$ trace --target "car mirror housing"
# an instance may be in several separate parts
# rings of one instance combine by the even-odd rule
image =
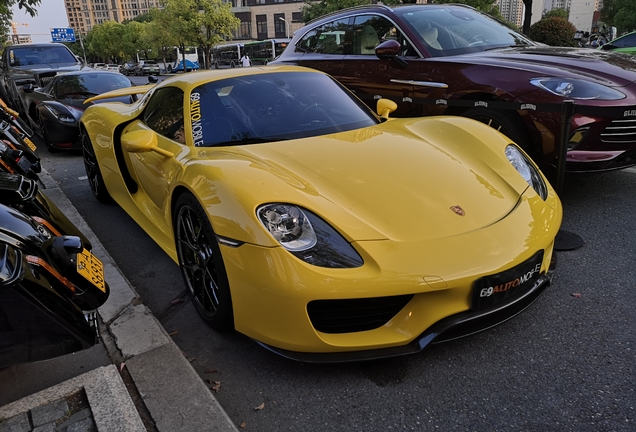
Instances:
[[[146,130],[139,130],[123,134],[121,140],[124,150],[125,150],[131,153],[140,153],[153,151],[167,157],[172,157],[173,153],[157,147],[158,141],[157,135],[154,131]]]
[[[148,75],[148,82],[151,83],[156,83],[158,82],[158,78],[157,77],[152,75]]]
[[[30,84],[25,84],[22,88],[22,90],[26,93],[30,93],[34,91],[35,87],[32,83],[28,83]]]
[[[378,45],[375,49],[376,56],[382,60],[386,60],[391,59],[397,62],[400,66],[405,67],[409,64],[399,55],[402,49],[401,44],[395,40],[388,40]]]
[[[387,119],[389,118],[389,114],[397,109],[397,105],[393,100],[383,98],[378,100],[377,105],[377,111],[378,115],[382,117]]]

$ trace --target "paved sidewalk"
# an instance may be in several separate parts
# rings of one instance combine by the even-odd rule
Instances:
[[[94,254],[103,262],[105,275],[111,290],[109,300],[97,311],[106,327],[105,343],[112,341],[123,363],[101,367],[0,408],[0,431],[69,431],[134,432],[146,429],[117,368],[126,368],[157,430],[162,432],[195,431],[234,432],[238,430],[188,361],[139,297],[80,215],[50,176],[44,170],[39,177],[44,185],[43,191],[92,242]],[[68,404],[84,396],[90,408],[90,413],[82,409],[73,414]],[[52,427],[61,421],[65,423]]]

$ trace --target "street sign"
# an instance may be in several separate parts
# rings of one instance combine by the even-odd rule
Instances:
[[[74,30],[73,28],[51,28],[50,30],[53,43],[54,42],[75,42],[76,40]]]

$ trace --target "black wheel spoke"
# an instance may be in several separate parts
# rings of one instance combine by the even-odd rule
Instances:
[[[186,284],[189,290],[196,310],[209,325],[215,328],[229,328],[233,325],[231,302],[226,278],[219,282],[219,276],[225,277],[222,260],[215,236],[205,212],[193,196],[188,195],[180,197],[177,201],[177,208],[175,212],[175,241],[179,264]]]

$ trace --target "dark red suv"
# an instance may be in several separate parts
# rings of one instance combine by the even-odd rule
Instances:
[[[460,115],[473,118],[497,128],[519,144],[544,167],[554,166],[560,136],[561,105],[564,100],[574,100],[577,110],[571,122],[566,168],[570,171],[598,171],[622,168],[636,164],[636,57],[584,48],[549,47],[532,41],[489,16],[463,5],[427,5],[389,6],[369,5],[339,11],[323,17],[298,30],[285,52],[273,64],[294,64],[310,67],[329,73],[374,109],[377,99],[388,98],[398,103],[397,116]]]

